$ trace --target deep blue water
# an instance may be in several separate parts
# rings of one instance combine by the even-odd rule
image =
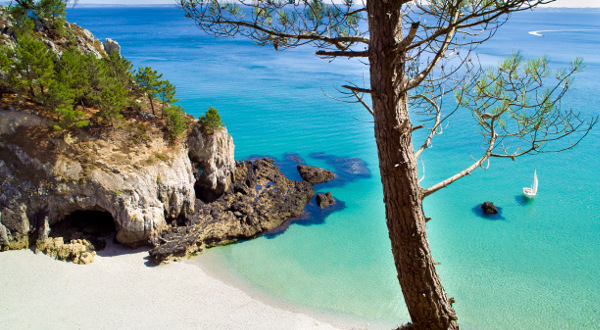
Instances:
[[[245,287],[290,304],[338,314],[341,318],[359,317],[373,323],[399,324],[409,319],[396,278],[385,221],[373,129],[368,113],[359,105],[336,102],[323,93],[337,96],[335,88],[350,81],[362,84],[369,69],[356,61],[338,60],[332,62],[318,59],[310,47],[279,52],[241,39],[219,39],[203,34],[175,8],[77,8],[69,9],[69,19],[92,31],[100,39],[109,37],[121,43],[123,55],[137,66],[151,66],[176,85],[181,104],[196,117],[211,106],[218,109],[234,140],[237,160],[253,155],[269,155],[285,162],[287,153],[297,153],[307,164],[334,169],[336,157],[358,158],[366,162],[371,176],[356,177],[342,184],[317,187],[318,191],[330,191],[344,206],[327,215],[313,210],[313,221],[292,225],[282,234],[265,236],[254,240],[211,250],[198,258],[216,259],[221,268],[233,275]],[[516,160],[492,160],[489,171],[479,170],[426,199],[424,211],[433,220],[428,223],[428,235],[437,267],[448,295],[456,298],[456,308],[462,327],[490,329],[600,328],[600,291],[597,286],[600,269],[600,147],[598,143],[600,129],[595,129],[577,148],[561,153],[526,157]],[[588,68],[576,77],[574,90],[562,102],[589,117],[600,114],[598,91],[600,69],[600,10],[554,10],[518,13],[491,40],[477,49],[482,63],[492,65],[519,48],[528,59],[546,53],[556,66],[566,66],[576,55],[584,58]],[[460,111],[422,157],[427,169],[423,186],[433,185],[471,164],[473,158],[481,153],[482,141],[472,129],[470,114]],[[530,203],[521,199],[521,187],[530,185],[534,167],[541,181],[537,198]],[[492,220],[482,217],[476,206],[488,199],[501,207],[502,215]],[[543,36],[531,35],[530,31],[542,31]]]

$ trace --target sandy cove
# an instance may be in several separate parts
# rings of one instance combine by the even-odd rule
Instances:
[[[83,329],[163,329],[167,328],[204,329],[335,329],[332,325],[321,322],[307,315],[270,306],[254,299],[244,292],[208,275],[201,267],[186,262],[174,263],[157,267],[149,265],[147,249],[132,250],[109,244],[95,259],[92,264],[83,266],[55,260],[43,254],[36,254],[29,250],[11,251],[0,253],[0,329],[39,329],[44,328]]]

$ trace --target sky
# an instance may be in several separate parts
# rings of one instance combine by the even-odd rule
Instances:
[[[79,4],[105,4],[128,5],[138,5],[161,4],[174,4],[176,0],[79,0]],[[546,7],[593,7],[600,8],[600,0],[557,0],[556,2],[543,6]]]

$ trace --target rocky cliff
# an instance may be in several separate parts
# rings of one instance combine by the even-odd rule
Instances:
[[[0,184],[0,245],[8,246],[20,237],[26,236],[35,239],[45,239],[54,225],[77,211],[92,211],[109,213],[116,226],[116,241],[130,245],[144,244],[155,233],[166,227],[169,222],[181,217],[185,218],[193,214],[196,196],[194,188],[196,181],[192,167],[192,159],[211,172],[203,182],[214,182],[213,187],[203,183],[201,190],[214,189],[208,193],[216,195],[218,190],[225,190],[231,182],[235,167],[232,139],[224,128],[210,135],[190,134],[185,141],[171,142],[162,138],[161,132],[142,122],[126,129],[112,130],[91,129],[66,132],[54,132],[50,129],[48,120],[35,114],[16,110],[0,109],[0,118]]]
[[[137,87],[129,87],[126,91],[134,94],[128,102],[118,108],[113,120],[101,120],[109,105],[98,106],[98,99],[86,105],[73,99],[64,102],[79,110],[86,124],[62,127],[56,123],[63,115],[54,111],[62,109],[31,93],[13,94],[12,83],[6,83],[0,94],[0,251],[25,248],[35,245],[35,249],[59,259],[83,263],[92,262],[97,250],[105,245],[102,236],[130,246],[153,244],[152,260],[157,263],[178,259],[205,247],[255,237],[302,215],[305,206],[315,194],[310,183],[288,180],[269,159],[235,162],[233,140],[225,128],[212,127],[209,131],[188,115],[181,114],[181,131],[172,135],[169,127],[171,119],[162,104],[160,116],[145,112],[158,106]],[[76,48],[89,59],[100,58],[110,59],[121,50],[119,44],[108,38],[103,44],[88,31],[74,24],[65,23],[65,36],[57,36],[37,21],[30,37],[37,38],[56,54],[53,61],[59,61],[65,50]],[[4,8],[0,6],[0,44],[12,49],[18,44],[14,26]],[[50,90],[39,84],[39,96]],[[133,81],[133,76],[124,74],[124,82]],[[15,71],[16,64],[14,77],[21,79],[24,73]],[[94,88],[89,94],[103,94]],[[106,80],[120,86],[122,81]],[[118,62],[126,67],[129,62]]]

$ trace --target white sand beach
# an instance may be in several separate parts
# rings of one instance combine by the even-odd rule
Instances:
[[[335,329],[332,325],[321,322],[305,314],[272,307],[254,299],[244,292],[208,275],[202,268],[187,262],[174,263],[156,267],[147,263],[147,249],[130,250],[110,244],[90,265],[78,265],[68,262],[61,262],[42,254],[37,255],[30,250],[0,252],[0,329],[167,329]]]

